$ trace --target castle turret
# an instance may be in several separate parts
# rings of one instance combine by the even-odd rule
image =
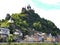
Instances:
[[[28,10],[31,10],[31,6],[29,4],[27,7]]]
[[[34,13],[34,10],[30,8],[32,7],[29,5],[28,4],[27,9],[28,11],[32,13]]]
[[[23,7],[22,9],[22,13],[25,13],[26,12],[26,8]]]

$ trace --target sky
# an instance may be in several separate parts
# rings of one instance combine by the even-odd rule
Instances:
[[[34,11],[40,15],[40,17],[50,20],[55,23],[55,24],[59,29],[60,27],[60,0],[0,0],[0,20],[5,18],[7,13],[11,14],[14,13],[20,13],[22,7],[25,7],[30,4],[32,8],[32,9],[36,10]]]

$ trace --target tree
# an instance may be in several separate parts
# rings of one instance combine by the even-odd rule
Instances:
[[[33,22],[33,26],[36,30],[40,31],[41,27],[41,23],[39,22],[35,22],[34,24]]]
[[[3,20],[2,18],[2,22],[5,22],[4,18]]]
[[[10,18],[10,14],[7,14],[5,18],[7,20],[11,19]]]
[[[10,34],[14,34],[13,33],[15,29],[15,25],[12,23],[10,23],[8,28],[10,29]]]
[[[10,45],[13,40],[13,36],[14,35],[10,34],[7,39],[8,45]]]

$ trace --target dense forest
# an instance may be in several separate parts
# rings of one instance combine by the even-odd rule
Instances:
[[[25,8],[23,7],[21,11],[21,13],[15,13],[11,15],[9,14],[6,15],[5,19],[0,20],[0,27],[9,28],[10,30],[10,32],[12,35],[16,28],[17,29],[18,29],[22,31],[24,35],[30,34],[32,31],[33,30],[35,30],[41,32],[48,33],[46,34],[51,33],[53,35],[55,35],[60,34],[60,29],[58,28],[57,27],[52,21],[39,17],[41,16],[36,13],[35,12],[33,9],[32,10],[30,5],[28,5],[27,8]]]

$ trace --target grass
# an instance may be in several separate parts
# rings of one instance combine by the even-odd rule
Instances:
[[[60,43],[55,44],[53,43],[14,43],[16,44],[13,43],[9,44],[5,43],[7,44],[0,44],[1,45],[60,45]]]

